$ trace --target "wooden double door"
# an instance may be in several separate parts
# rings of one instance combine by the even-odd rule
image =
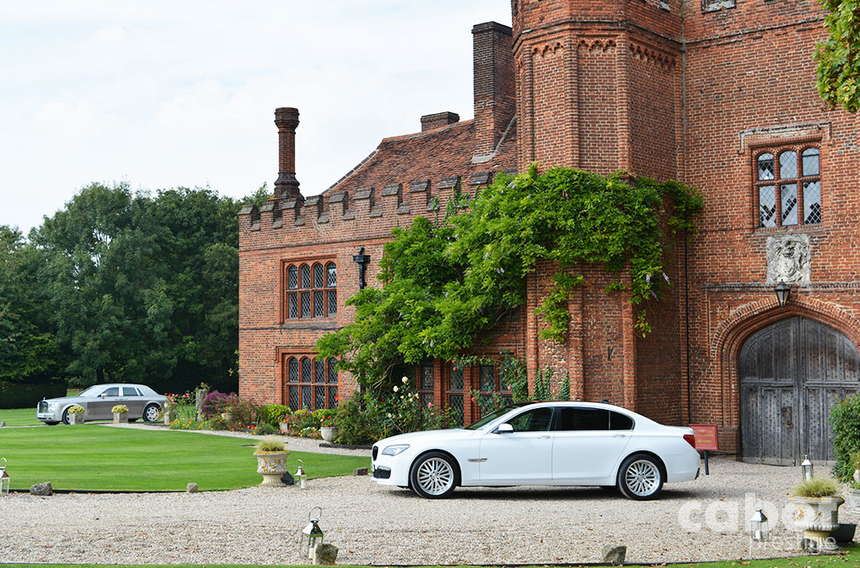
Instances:
[[[796,465],[807,455],[814,461],[833,461],[832,434],[829,418],[831,408],[847,396],[860,392],[860,360],[856,346],[844,334],[825,324],[803,317],[790,317],[757,331],[742,346],[739,359],[739,372],[741,387],[741,438],[743,460],[761,463]]]

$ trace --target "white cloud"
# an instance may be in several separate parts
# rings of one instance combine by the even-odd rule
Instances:
[[[275,178],[277,148],[272,109],[278,106],[298,106],[301,112],[296,163],[303,191],[309,195],[322,191],[371,151],[382,137],[418,130],[420,114],[452,109],[466,119],[471,116],[471,24],[491,20],[509,23],[509,3],[505,0],[437,0],[433,2],[382,0],[345,0],[310,3],[296,1],[63,1],[28,3],[0,0],[0,64],[5,83],[0,93],[0,161],[5,181],[0,198],[0,223],[29,228],[62,206],[80,187],[91,181],[128,180],[134,187],[155,188],[179,185],[209,185],[225,194],[240,196]]]

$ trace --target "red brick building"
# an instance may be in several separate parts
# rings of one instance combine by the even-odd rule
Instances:
[[[814,45],[825,35],[822,10],[817,0],[513,0],[513,28],[491,22],[474,26],[474,121],[446,111],[421,117],[421,132],[386,138],[359,164],[320,196],[303,197],[295,177],[294,150],[298,111],[286,107],[275,111],[281,157],[275,195],[263,208],[243,211],[240,220],[240,395],[258,400],[316,407],[341,401],[355,389],[352,379],[314,356],[316,338],[351,321],[343,302],[358,290],[359,266],[352,257],[365,247],[368,285],[376,285],[377,264],[392,228],[429,213],[456,190],[473,191],[490,182],[497,172],[562,165],[604,173],[622,169],[637,175],[680,180],[700,189],[706,203],[697,234],[668,245],[666,263],[672,285],[647,309],[654,331],[644,339],[633,332],[633,309],[625,293],[605,291],[614,276],[585,266],[586,284],[570,293],[570,334],[564,345],[537,339],[541,323],[533,311],[551,286],[549,266],[529,277],[526,306],[501,326],[480,353],[494,358],[506,350],[526,360],[531,380],[544,367],[570,374],[572,399],[608,400],[668,423],[718,423],[721,446],[751,459],[790,464],[807,451],[816,459],[831,459],[826,413],[835,401],[860,389],[860,278],[857,173],[860,162],[859,117],[827,108],[815,91]],[[433,360],[414,372],[424,399],[462,409],[467,422],[479,412],[467,394],[502,390],[495,367],[455,369],[448,363]],[[782,306],[774,288],[782,281],[791,292]]]

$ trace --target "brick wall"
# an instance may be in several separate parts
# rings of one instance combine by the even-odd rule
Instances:
[[[640,0],[514,0],[512,32],[496,23],[474,27],[475,119],[446,125],[450,117],[424,132],[386,139],[360,164],[320,197],[282,199],[240,217],[240,386],[243,396],[276,401],[281,394],[279,352],[310,349],[320,334],[349,322],[352,314],[341,305],[335,320],[306,323],[278,321],[279,268],[283,260],[321,256],[338,260],[340,303],[356,291],[356,267],[350,259],[360,245],[371,255],[370,285],[391,228],[408,224],[415,215],[435,215],[427,206],[438,198],[443,205],[458,184],[464,191],[478,188],[500,170],[523,169],[536,160],[542,168],[560,164],[606,173],[620,169],[661,179],[678,178],[700,189],[706,202],[698,233],[667,245],[665,263],[671,284],[646,310],[655,332],[642,339],[633,332],[634,312],[625,293],[605,291],[607,283],[630,278],[593,267],[578,267],[587,283],[571,293],[569,339],[563,346],[537,339],[541,324],[533,310],[548,292],[555,267],[543,264],[528,280],[526,305],[475,350],[491,356],[509,350],[526,359],[531,381],[538,369],[549,367],[572,378],[572,397],[617,402],[668,423],[713,422],[720,426],[723,448],[737,449],[739,416],[736,351],[747,335],[778,318],[794,314],[820,319],[860,341],[860,257],[853,252],[859,237],[855,222],[860,204],[854,188],[860,159],[860,118],[825,107],[815,92],[814,44],[824,36],[821,8],[815,0],[740,0],[736,8],[704,13],[699,2]],[[821,146],[823,223],[816,226],[758,229],[752,163],[756,147],[795,140],[813,141]],[[764,285],[766,237],[789,232],[809,234],[812,244],[812,286],[797,290],[789,307],[778,308],[771,288]],[[435,400],[441,404],[444,372],[438,362]],[[349,377],[341,376],[342,395],[354,387]]]

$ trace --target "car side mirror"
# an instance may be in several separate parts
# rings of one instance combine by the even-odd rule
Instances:
[[[496,428],[495,433],[500,434],[510,434],[514,432],[514,429],[512,425],[508,423],[503,423]]]
[[[98,398],[105,398],[106,395],[103,393],[102,393],[98,395]]]

